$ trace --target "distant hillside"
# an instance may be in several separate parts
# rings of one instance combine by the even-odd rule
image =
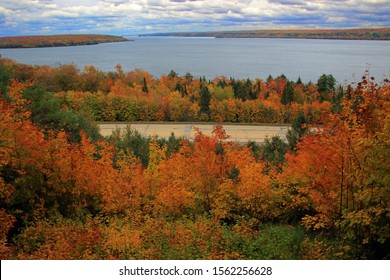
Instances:
[[[0,48],[27,48],[50,47],[70,46],[85,45],[90,45],[102,43],[114,42],[118,42],[129,41],[125,37],[106,35],[84,34],[69,34],[67,35],[53,35],[31,36],[16,36],[0,37]]]
[[[191,37],[204,37],[227,38],[283,38],[306,39],[331,39],[364,40],[390,40],[390,28],[374,28],[370,29],[340,29],[318,30],[256,30],[234,31],[199,32],[179,32],[165,33],[143,34],[139,36],[168,36]]]

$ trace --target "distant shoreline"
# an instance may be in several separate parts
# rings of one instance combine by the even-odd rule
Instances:
[[[105,35],[93,34],[67,34],[65,35],[56,35],[18,36],[14,36],[0,37],[0,48],[6,49],[13,48],[33,48],[54,47],[75,46],[90,45],[94,45],[104,43],[132,41],[134,41],[120,36]]]
[[[232,31],[199,32],[176,32],[162,33],[140,34],[139,37],[156,37],[160,36],[179,37],[203,37],[226,38],[274,38],[307,39],[323,39],[346,40],[390,40],[390,28],[386,27],[387,28],[370,28],[348,29],[338,29],[316,30],[254,30]]]

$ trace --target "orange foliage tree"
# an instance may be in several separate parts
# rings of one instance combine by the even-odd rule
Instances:
[[[376,253],[383,254],[382,249],[389,241],[389,187],[389,136],[389,85],[387,81],[380,87],[366,77],[343,103],[344,110],[337,115],[330,116],[329,121],[313,135],[305,136],[302,142],[298,144],[298,151],[296,155],[287,155],[287,165],[282,176],[281,181],[289,197],[289,206],[306,210],[307,215],[303,217],[302,222],[307,229],[320,230],[336,233],[351,246],[350,253],[366,257]]]

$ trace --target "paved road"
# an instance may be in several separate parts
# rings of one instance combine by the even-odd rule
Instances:
[[[168,138],[173,132],[176,137],[185,137],[189,139],[193,139],[196,133],[194,128],[198,128],[203,133],[210,136],[216,124],[194,123],[98,123],[102,135],[107,136],[111,135],[112,131],[118,128],[123,129],[128,125],[133,129],[137,130],[142,136],[146,137],[156,135],[162,138]],[[266,137],[279,136],[284,140],[288,129],[289,125],[258,125],[236,124],[222,124],[222,125],[226,132],[231,137],[227,140],[239,141],[237,142],[245,143],[249,141],[253,141],[257,143],[263,143]]]

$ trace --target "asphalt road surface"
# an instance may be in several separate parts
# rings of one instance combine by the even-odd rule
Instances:
[[[138,131],[142,136],[147,137],[155,135],[159,136],[161,138],[168,138],[173,132],[176,137],[184,137],[191,140],[195,137],[196,132],[194,128],[198,128],[203,133],[210,136],[214,128],[217,124],[211,123],[210,124],[204,123],[97,123],[100,129],[100,133],[104,136],[108,136],[111,135],[112,131],[116,129],[123,129],[127,126]],[[228,141],[236,141],[242,143],[246,143],[249,141],[253,141],[257,143],[263,143],[266,137],[279,136],[285,140],[289,125],[277,125],[269,124],[271,125],[257,124],[221,124],[229,136]]]

